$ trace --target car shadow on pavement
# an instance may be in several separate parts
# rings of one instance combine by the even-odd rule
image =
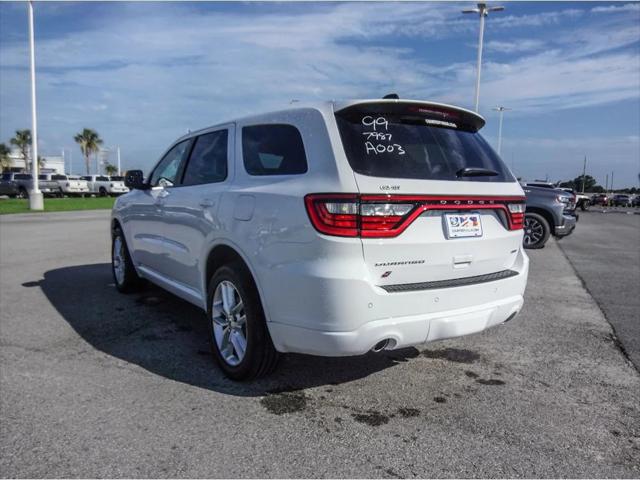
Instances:
[[[215,363],[209,346],[205,314],[198,308],[151,284],[140,293],[129,295],[119,294],[114,286],[109,263],[59,268],[46,272],[43,280],[24,283],[25,287],[40,287],[48,299],[70,326],[87,342],[95,348],[109,355],[139,366],[152,373],[177,381],[227,394],[243,396],[259,396],[271,393],[290,391],[325,385],[335,385],[359,379],[417,356],[419,352],[412,348],[357,357],[329,358],[292,354],[284,355],[276,372],[266,378],[251,382],[234,382],[227,379]]]

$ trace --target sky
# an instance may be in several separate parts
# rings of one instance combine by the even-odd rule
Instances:
[[[75,174],[81,172],[81,154],[72,137],[84,128],[96,129],[108,147],[121,147],[123,168],[150,169],[171,142],[188,131],[250,114],[288,107],[292,99],[303,101],[381,97],[393,91],[406,98],[445,102],[473,109],[479,16],[460,12],[475,5],[471,2],[349,3],[271,3],[35,2],[35,18],[39,146],[41,155],[59,155],[63,148]],[[502,158],[523,179],[567,180],[582,174],[583,158],[587,157],[587,172],[604,184],[606,174],[614,172],[615,188],[638,186],[640,170],[640,3],[610,2],[503,2],[506,11],[489,14],[486,24],[479,112],[488,120],[482,134],[497,148],[498,114],[492,109],[500,104],[511,109],[504,114]],[[8,143],[16,129],[30,128],[29,68],[27,8],[25,2],[1,2],[0,7],[0,142]]]

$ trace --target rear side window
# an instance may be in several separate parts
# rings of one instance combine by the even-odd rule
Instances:
[[[98,176],[97,178],[96,176],[96,181],[108,182],[109,180],[109,178],[105,176]],[[86,180],[90,180],[90,178],[85,178]]]
[[[227,178],[227,158],[228,130],[222,130],[202,135],[197,138],[184,173],[182,185],[195,185],[222,182]]]
[[[47,180],[47,175],[43,174],[39,174],[41,175],[38,175],[38,179],[41,180]]]
[[[32,178],[30,174],[16,174],[14,178],[17,180],[31,180],[31,178]]]
[[[281,124],[271,124],[243,127],[242,135],[243,160],[246,171],[251,175],[261,176],[266,175],[283,175],[302,174],[307,172],[307,160],[301,135],[297,128],[291,125]]]
[[[65,175],[61,175],[57,174],[59,175],[52,175],[52,180],[67,180],[67,177]]]
[[[474,124],[474,118],[465,112],[407,104],[367,104],[348,108],[336,114],[340,134],[349,163],[355,172],[365,175],[379,177],[461,181],[510,182],[516,181],[494,151],[477,131],[478,124]]]

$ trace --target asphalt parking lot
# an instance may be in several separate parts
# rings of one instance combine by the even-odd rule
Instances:
[[[286,356],[275,375],[256,383],[237,384],[223,378],[208,352],[203,313],[186,303],[152,287],[142,294],[123,296],[114,291],[109,266],[108,211],[8,216],[0,218],[0,474],[4,477],[247,477],[640,477],[640,375],[624,355],[605,313],[615,325],[618,309],[606,307],[618,297],[600,297],[579,257],[596,257],[598,242],[585,242],[573,247],[580,233],[561,241],[574,267],[554,240],[543,249],[530,252],[532,263],[525,308],[516,320],[478,335],[424,345],[419,348],[349,359],[326,359],[296,355]],[[619,219],[591,213],[582,217],[577,229],[602,228],[601,237],[626,235],[637,241],[637,229],[610,230],[606,223]]]

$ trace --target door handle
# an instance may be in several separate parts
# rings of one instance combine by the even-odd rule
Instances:
[[[206,208],[214,206],[215,202],[213,200],[209,199],[202,199],[199,203],[200,206],[204,208]]]

